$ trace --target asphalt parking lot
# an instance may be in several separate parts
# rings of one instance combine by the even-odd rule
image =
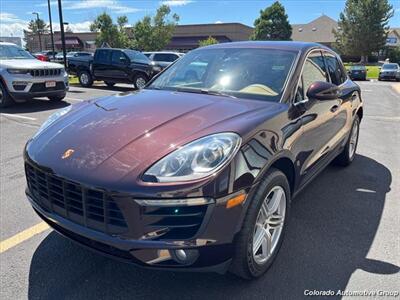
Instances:
[[[4,241],[17,236],[25,241],[13,239],[14,243],[8,250],[0,251],[0,299],[7,299],[174,299],[178,298],[187,299],[298,299],[304,297],[304,290],[389,291],[399,291],[400,281],[400,216],[400,92],[399,83],[370,81],[359,83],[362,89],[365,107],[361,130],[357,157],[351,166],[344,169],[330,166],[300,194],[293,203],[288,231],[279,256],[267,274],[258,280],[247,282],[228,274],[224,276],[210,273],[179,273],[148,270],[125,264],[100,256],[80,247],[49,229],[43,230],[38,234],[26,230],[41,222],[28,203],[24,196],[25,182],[22,155],[24,145],[49,115],[57,109],[80,101],[127,91],[127,87],[116,87],[112,90],[101,86],[88,89],[72,86],[64,102],[54,104],[44,100],[35,100],[0,111],[0,195],[0,240]]]

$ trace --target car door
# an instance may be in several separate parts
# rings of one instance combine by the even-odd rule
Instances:
[[[123,82],[128,80],[129,75],[126,70],[129,63],[130,62],[128,58],[122,51],[118,50],[113,50],[112,52],[111,59],[111,63],[107,73],[107,77],[117,81],[121,81]]]
[[[340,103],[340,99],[328,100],[307,99],[307,91],[311,84],[317,81],[324,81],[329,82],[330,78],[326,68],[324,58],[320,50],[313,50],[305,59],[297,90],[296,97],[294,104],[301,119],[302,134],[299,142],[301,150],[297,158],[301,176],[300,181],[300,185],[304,184],[322,167],[326,164],[330,157],[332,140],[337,134],[337,126],[334,125],[336,112]]]
[[[100,49],[95,52],[95,54],[92,67],[94,76],[98,79],[107,79],[108,70],[110,65],[111,59],[111,50],[105,49]]]
[[[348,79],[345,68],[337,56],[327,51],[323,52],[329,76],[331,82],[339,87],[340,91],[340,97],[337,105],[337,109],[333,112],[332,129],[334,130],[334,134],[330,142],[329,147],[332,149],[336,149],[346,138],[352,125],[352,102],[357,99],[359,95],[354,88],[354,85],[347,81]]]

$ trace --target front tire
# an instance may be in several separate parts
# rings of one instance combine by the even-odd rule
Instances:
[[[91,75],[88,71],[81,71],[78,76],[79,80],[81,86],[86,87],[91,87],[93,84],[93,79]]]
[[[146,75],[142,74],[139,74],[135,76],[133,81],[136,89],[143,89],[146,85],[148,81],[148,79]]]
[[[358,143],[359,135],[360,118],[356,115],[355,119],[354,119],[350,135],[342,152],[335,158],[334,163],[341,166],[346,166],[350,165],[353,161],[355,156]]]
[[[7,89],[0,80],[0,108],[4,108],[13,104],[14,102],[10,95],[9,94]]]
[[[271,168],[266,174],[253,197],[245,201],[250,201],[242,227],[235,240],[234,247],[234,254],[230,271],[236,275],[245,279],[251,279],[259,277],[269,269],[276,257],[282,244],[283,238],[287,223],[291,197],[289,184],[285,175],[279,169]]]

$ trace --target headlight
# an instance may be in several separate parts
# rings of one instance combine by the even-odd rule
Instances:
[[[29,70],[25,69],[7,69],[8,73],[13,74],[25,74],[29,73]]]
[[[156,163],[145,172],[143,181],[155,181],[149,178],[154,178],[159,182],[172,182],[187,181],[202,178],[212,174],[222,168],[236,153],[240,146],[241,142],[240,136],[235,133],[218,133],[201,138],[190,143],[174,151]]]
[[[71,109],[71,105],[57,111],[51,115],[50,116],[41,126],[34,136],[33,138],[37,137],[41,132],[52,124],[58,119],[68,113]]]

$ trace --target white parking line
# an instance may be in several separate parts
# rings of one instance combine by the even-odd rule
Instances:
[[[0,113],[0,115],[2,115],[8,117],[20,118],[23,119],[30,120],[34,121],[38,119],[34,118],[21,115],[15,114]]]
[[[65,97],[64,99],[74,101],[76,101],[81,102],[86,100],[83,99],[73,98],[69,97]]]

